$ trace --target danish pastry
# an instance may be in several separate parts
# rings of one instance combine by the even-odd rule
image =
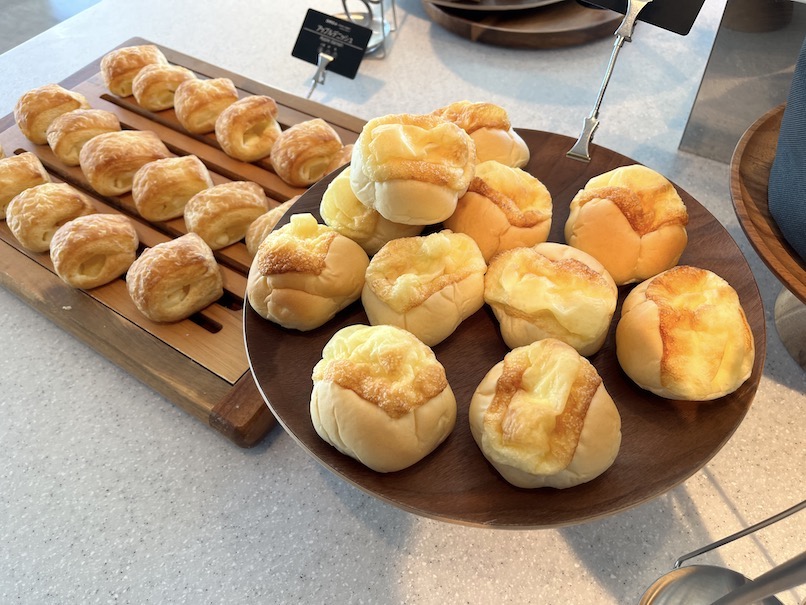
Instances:
[[[278,109],[274,100],[268,96],[254,95],[245,97],[231,104],[222,111],[215,123],[215,136],[223,151],[231,157],[246,162],[253,162],[270,155],[275,141],[281,133],[281,129],[277,121]]]
[[[146,66],[152,64],[169,64],[162,52],[154,45],[147,44],[121,48],[109,52],[102,58],[100,66],[102,79],[110,92],[115,95],[122,97],[132,96],[132,87],[135,76]]]
[[[47,144],[47,131],[52,121],[61,115],[70,111],[89,108],[89,104],[86,98],[80,93],[66,89],[57,84],[48,84],[28,91],[19,98],[14,108],[14,116],[18,126],[23,135],[35,144]]]
[[[334,160],[341,152],[343,145],[337,132],[321,118],[317,118],[295,124],[284,131],[275,140],[270,157],[273,168],[279,177],[288,184],[297,187],[307,187],[323,177]]]
[[[176,89],[184,81],[197,78],[195,73],[185,67],[164,63],[153,63],[143,67],[132,80],[132,92],[138,104],[144,109],[155,112],[173,108]]]
[[[256,183],[247,181],[234,181],[217,185],[203,190],[193,196],[185,205],[184,216],[188,230],[198,234],[214,251],[223,248],[243,239],[250,224],[268,210],[269,203],[263,188]]]
[[[120,123],[116,115],[108,111],[97,109],[77,109],[61,115],[54,120],[47,129],[47,141],[54,154],[65,164],[69,166],[77,166],[80,162],[79,157],[81,149],[88,140],[100,134],[122,130]]]
[[[274,228],[287,211],[293,204],[299,196],[295,196],[263,214],[253,221],[248,228],[245,237],[245,242],[248,252],[251,257],[255,256],[259,246],[265,238]]]
[[[238,92],[233,82],[227,78],[215,78],[211,79],[188,79],[181,83],[176,89],[174,97],[174,107],[177,118],[182,126],[188,131],[195,134],[204,134],[214,132],[216,120],[223,110],[238,100]]]
[[[0,219],[5,219],[8,203],[17,195],[28,188],[51,181],[50,176],[37,156],[29,151],[23,153],[0,159]]]
[[[182,216],[187,202],[197,193],[214,185],[206,165],[195,154],[185,156],[165,158],[146,163],[135,172],[132,181],[132,196],[138,213],[147,220],[155,222],[165,221]]]

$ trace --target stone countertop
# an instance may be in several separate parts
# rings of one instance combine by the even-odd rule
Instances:
[[[608,518],[562,529],[508,531],[467,527],[421,518],[372,498],[324,469],[277,426],[257,448],[242,450],[179,409],[0,288],[0,321],[4,335],[0,355],[0,445],[0,603],[465,603],[636,604],[646,588],[684,554],[788,508],[804,498],[806,375],[784,350],[771,319],[779,284],[756,256],[737,224],[729,197],[729,166],[677,150],[718,27],[725,0],[708,0],[690,35],[682,37],[640,23],[632,42],[623,49],[602,107],[597,142],[662,172],[709,209],[739,243],[757,278],[767,316],[767,360],[757,396],[743,424],[711,462],[682,485],[647,503]],[[389,113],[426,112],[457,99],[492,101],[508,109],[514,126],[577,135],[594,102],[613,39],[557,50],[518,50],[477,44],[445,31],[427,18],[418,0],[398,0],[398,24],[385,57],[366,57],[355,81],[332,74],[311,99],[366,119]],[[290,56],[307,7],[335,14],[341,7],[335,0],[302,2],[105,0],[88,10],[0,56],[0,111],[7,114],[23,91],[48,82],[58,82],[131,37],[141,37],[254,80],[305,97],[315,67]],[[806,515],[800,514],[697,560],[733,568],[752,578],[803,551]],[[788,605],[802,602],[806,587],[778,595]]]

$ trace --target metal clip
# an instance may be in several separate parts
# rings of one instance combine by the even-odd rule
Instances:
[[[326,72],[327,65],[334,60],[333,56],[321,52],[318,54],[317,65],[317,69],[314,76],[311,81],[311,88],[305,98],[310,98],[316,86],[325,82]]]

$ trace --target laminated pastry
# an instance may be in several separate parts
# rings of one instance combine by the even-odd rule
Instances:
[[[117,132],[111,132],[98,135],[86,142],[80,151],[79,158],[80,167],[92,188],[101,195],[110,196],[121,195],[130,192],[134,174],[144,165],[155,160],[170,157],[170,152],[156,134],[150,131],[141,131],[124,130]]]
[[[140,106],[149,111],[160,111],[173,108],[176,89],[184,81],[197,78],[195,73],[185,67],[164,63],[152,63],[142,68],[132,80],[132,93]]]
[[[502,252],[492,259],[485,277],[484,300],[492,309],[498,321],[503,339],[511,349],[545,338],[553,337],[567,343],[585,356],[594,354],[604,344],[617,303],[618,291],[614,282],[602,265],[588,254],[566,245],[554,243],[544,243],[528,248],[517,248]]]
[[[198,134],[210,133],[214,131],[216,120],[224,109],[238,100],[238,92],[233,82],[227,78],[215,78],[211,79],[187,79],[176,88],[174,98],[174,107],[177,118],[182,126],[191,133]]]
[[[458,101],[432,112],[456,124],[468,133],[474,141],[476,148],[477,162],[494,160],[511,167],[523,168],[531,158],[529,148],[519,134],[513,130],[507,111],[496,104],[481,102]]]
[[[50,176],[37,156],[29,151],[23,153],[0,159],[0,219],[5,219],[8,204],[14,197],[26,189],[51,181]]]
[[[352,156],[354,144],[349,144],[343,146],[339,152],[333,156],[324,174],[328,174],[350,163]]]
[[[139,239],[132,223],[127,217],[119,214],[90,214],[73,219],[58,228],[51,241],[50,254],[57,275],[71,287],[83,289],[92,289],[108,283],[124,274],[136,258]]]
[[[426,225],[442,222],[454,212],[458,200],[467,190],[473,177],[476,163],[475,145],[469,135],[454,123],[433,115],[398,114],[376,118],[365,124],[354,147],[351,165],[351,185],[356,196],[362,203],[375,209],[388,220],[401,224]]]
[[[374,209],[363,204],[355,197],[350,184],[350,167],[347,167],[334,179],[329,184],[322,196],[320,207],[320,214],[325,223],[340,233],[355,241],[372,257],[383,245],[394,239],[419,235],[423,229],[423,225],[406,225],[390,222]]]
[[[546,186],[533,176],[519,168],[509,167],[497,161],[486,161],[477,164],[474,177],[466,194],[460,198],[453,214],[443,222],[443,227],[471,236],[479,246],[486,261],[490,260],[497,252],[523,246],[530,246],[546,241],[551,227],[552,211],[552,198]]]
[[[555,339],[545,339],[511,351],[486,374],[472,396],[469,411],[471,433],[484,456],[504,479],[517,487],[528,488],[548,487],[566,489],[593,480],[613,465],[621,446],[621,418],[596,369],[570,346]]]
[[[457,410],[456,401],[443,367],[429,348],[406,331],[392,326],[375,326],[353,325],[337,331],[323,349],[322,358],[314,367],[310,411],[313,426],[320,437],[339,451],[377,472],[395,472],[415,464],[433,452],[450,434],[455,425]]]
[[[47,144],[47,130],[53,120],[65,113],[78,109],[85,109],[90,107],[86,98],[80,93],[68,90],[57,84],[48,84],[28,91],[19,98],[14,108],[14,117],[19,128],[23,135],[35,144]]]
[[[146,163],[135,172],[132,181],[132,196],[138,213],[147,220],[156,222],[165,221],[183,216],[185,206],[192,197],[201,191],[213,186],[212,178],[205,164],[195,154],[186,156],[163,158]]]
[[[269,203],[263,188],[256,183],[248,181],[234,181],[217,185],[203,190],[193,196],[185,205],[184,216],[188,230],[199,234],[213,250],[221,249],[243,239],[250,224],[269,209]]]
[[[146,249],[131,265],[126,276],[127,288],[132,300],[140,312],[150,320],[164,323],[180,321],[211,305],[223,295],[223,280],[220,268],[209,246],[196,234],[189,233]]]
[[[275,101],[271,97],[260,95],[251,95],[243,98],[231,104],[222,111],[215,122],[215,136],[223,151],[231,157],[246,162],[253,162],[270,155],[273,145],[282,131],[277,121],[278,109]]]
[[[617,285],[622,285],[642,281],[676,265],[687,244],[686,226],[688,222],[687,210],[675,187],[662,175],[640,164],[620,167],[591,179],[571,202],[569,216],[565,225],[565,242],[590,254],[607,268]]]
[[[287,211],[293,204],[299,196],[295,196],[261,215],[250,224],[245,235],[245,242],[248,252],[251,257],[255,256],[259,246],[265,238],[274,228]]]
[[[52,237],[58,228],[72,219],[95,212],[94,206],[86,196],[66,183],[44,183],[24,190],[8,203],[6,219],[9,229],[23,247],[34,252],[45,252],[49,249]]]
[[[79,158],[81,150],[86,142],[97,135],[121,130],[120,122],[116,115],[108,111],[97,109],[77,109],[61,115],[51,122],[47,130],[47,141],[54,154],[65,164],[69,166],[78,166],[80,162]]]
[[[469,236],[445,230],[431,235],[395,239],[386,244],[372,259],[366,271],[366,279],[361,298],[370,323],[374,325],[385,324],[398,326],[411,332],[428,346],[435,346],[450,336],[464,320],[483,307],[484,275],[487,267],[477,245]]]
[[[731,393],[740,387],[751,375],[755,357],[754,338],[736,291],[723,279],[711,271],[685,265],[672,268],[637,285],[625,299],[616,332],[616,353],[622,369],[640,387],[667,399],[703,401],[715,399]]]
[[[147,44],[121,48],[109,52],[102,58],[100,66],[101,70],[101,75],[105,85],[112,94],[122,97],[131,96],[134,77],[146,66],[152,64],[168,65],[168,61],[156,45]]]
[[[289,223],[269,234],[260,245],[250,267],[247,285],[247,297],[252,308],[262,317],[287,328],[307,331],[319,327],[334,317],[336,313],[359,298],[369,258],[359,245],[327,226],[318,224],[312,214],[293,214]]]
[[[271,164],[278,176],[289,185],[297,187],[306,187],[321,179],[327,172],[331,164],[341,153],[343,144],[337,132],[320,117],[292,125],[277,137],[271,150]]]

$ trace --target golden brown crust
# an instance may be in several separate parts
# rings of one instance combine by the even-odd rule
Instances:
[[[223,110],[238,100],[238,92],[233,82],[227,78],[215,78],[211,79],[191,79],[183,81],[176,89],[174,97],[174,107],[177,118],[182,126],[191,133],[198,134],[210,133],[214,131],[216,121]]]
[[[69,166],[77,166],[80,162],[79,158],[81,149],[88,140],[100,134],[122,130],[120,123],[116,115],[108,111],[96,109],[77,109],[61,115],[54,120],[47,129],[47,141],[54,154],[64,163]]]
[[[245,237],[245,242],[250,256],[254,257],[261,243],[274,228],[279,221],[293,204],[299,196],[296,196],[271,209],[253,221],[247,230]]]
[[[132,93],[140,106],[148,111],[162,111],[173,107],[176,90],[181,83],[187,80],[196,78],[195,73],[182,66],[160,63],[153,63],[142,67],[132,81]]]
[[[100,66],[102,77],[107,88],[114,94],[121,97],[126,97],[132,95],[132,81],[143,67],[152,64],[168,64],[167,60],[159,48],[154,45],[139,45],[116,49],[103,56]]]
[[[669,224],[687,225],[688,221],[687,211],[683,205],[657,205],[654,200],[660,195],[666,194],[666,186],[662,193],[659,186],[636,192],[624,187],[603,187],[590,190],[583,190],[575,198],[580,207],[595,199],[604,199],[609,200],[618,207],[629,223],[633,230],[641,236],[657,230],[663,226]]]
[[[25,152],[18,155],[0,159],[0,219],[5,219],[7,207],[10,201],[17,195],[28,188],[45,183],[50,182],[50,176],[37,156],[30,152]]]
[[[433,112],[433,114],[446,119],[456,124],[466,132],[470,134],[482,128],[492,128],[504,130],[510,130],[511,124],[507,112],[501,107],[491,103],[481,102],[471,102],[466,100],[452,103]]]
[[[282,180],[292,186],[303,187],[310,185],[322,178],[335,158],[340,154],[343,144],[337,132],[320,117],[295,124],[281,133],[274,142],[271,154],[271,162],[275,171]]]
[[[276,140],[281,133],[281,129],[277,121],[278,109],[275,101],[271,97],[260,95],[252,95],[238,100],[224,109],[215,121],[215,135],[223,151],[231,157],[246,162],[253,162],[269,156]]]
[[[319,275],[325,270],[327,257],[331,244],[340,235],[333,229],[321,229],[310,237],[277,237],[266,240],[259,246],[256,261],[256,266],[260,274],[264,276],[287,273],[302,273],[314,275]]]
[[[325,172],[327,175],[337,169],[350,163],[352,156],[354,144],[349,144],[343,146],[339,152],[333,156],[330,163]]]
[[[80,93],[68,90],[57,84],[48,84],[25,92],[18,100],[14,109],[14,116],[20,130],[24,136],[36,144],[47,144],[47,131],[52,121],[59,116],[72,110],[89,108],[89,104],[86,98]]]
[[[183,215],[186,204],[198,192],[213,186],[213,182],[206,166],[196,155],[158,159],[143,165],[133,176],[132,185],[133,200],[138,211],[143,218],[156,222],[169,220]]]
[[[243,239],[250,224],[268,210],[269,203],[263,188],[256,183],[247,181],[233,181],[204,189],[192,197],[184,207],[184,217],[188,230],[199,234],[214,251],[220,249]]]

